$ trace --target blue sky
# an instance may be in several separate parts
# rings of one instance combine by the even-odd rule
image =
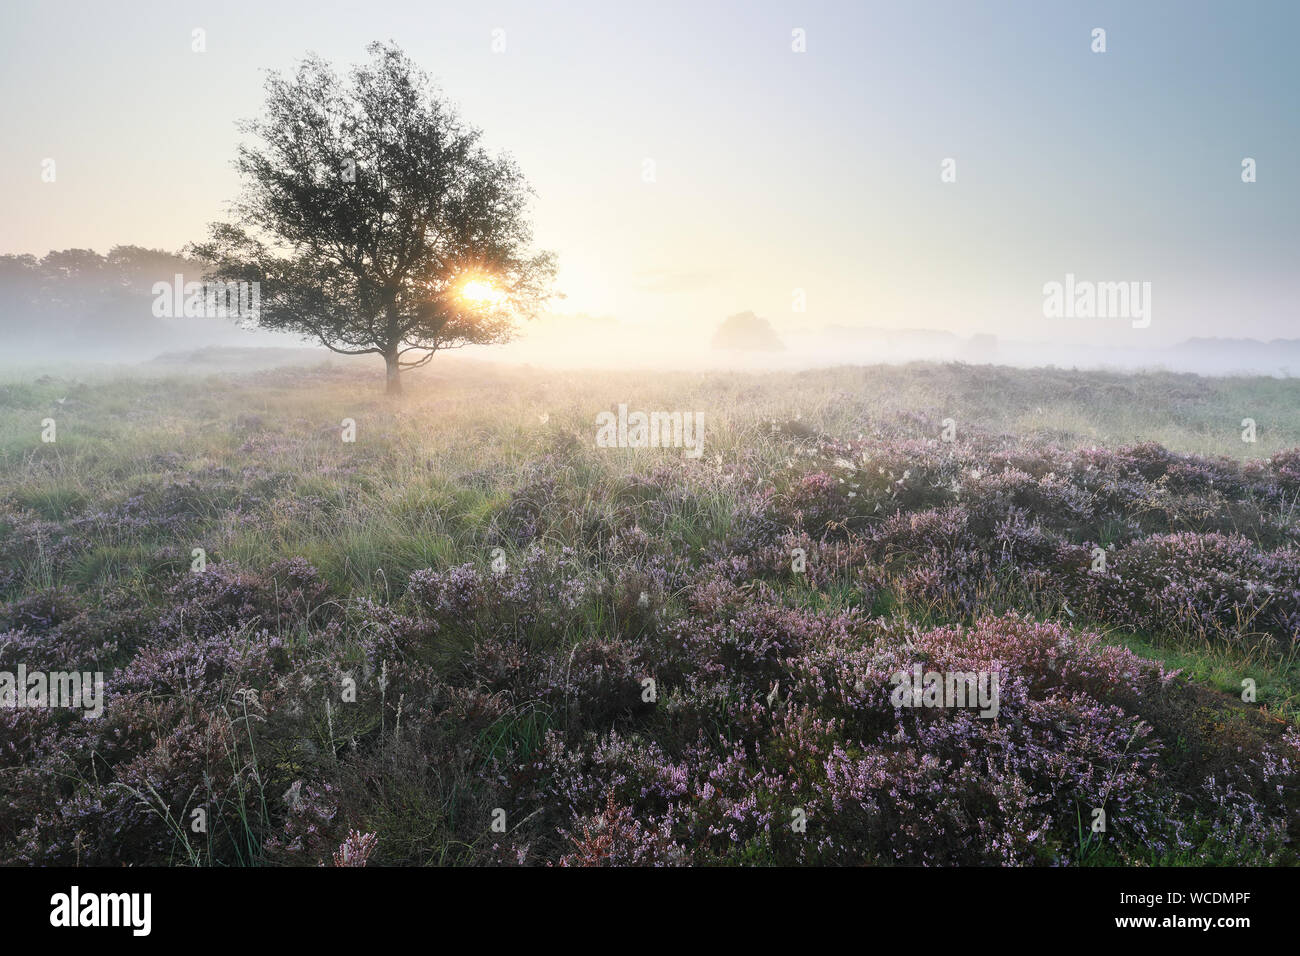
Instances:
[[[534,220],[539,244],[559,253],[564,308],[675,328],[715,322],[749,308],[790,329],[837,322],[1143,346],[1199,335],[1300,336],[1296,305],[1300,292],[1300,56],[1300,4],[1284,2],[546,3],[72,3],[7,0],[0,12],[0,184],[0,253],[132,243],[173,249],[201,237],[237,191],[234,122],[259,113],[264,69],[287,70],[308,50],[344,66],[361,59],[368,40],[394,40],[433,77],[493,147],[512,152],[538,191]],[[1152,282],[1152,325],[1043,318],[1042,285],[1069,272],[1084,280]],[[1241,160],[1258,162],[1258,182],[1241,183]],[[956,159],[957,182],[940,182],[940,162]],[[1090,51],[1094,27],[1106,29],[1107,53]],[[44,158],[56,160],[57,182],[40,182]],[[807,53],[790,50],[794,28],[806,30]],[[194,28],[206,30],[206,53],[190,51]],[[492,52],[493,29],[505,30],[506,51]],[[793,311],[794,289],[805,290],[807,310]],[[645,159],[655,162],[656,182],[641,179]]]

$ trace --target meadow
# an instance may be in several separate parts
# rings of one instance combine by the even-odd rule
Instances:
[[[411,377],[402,398],[385,397],[375,368],[333,363],[236,372],[184,360],[128,374],[14,371],[0,373],[0,669],[103,672],[105,712],[93,720],[69,709],[0,709],[0,863],[33,865],[606,864],[1060,865],[1295,864],[1300,820],[1300,380],[922,364],[773,372],[563,371],[482,363],[452,356]],[[595,417],[619,406],[703,413],[703,452],[597,447]],[[997,673],[1001,704],[992,720],[966,708],[897,706],[892,674],[925,670]]]

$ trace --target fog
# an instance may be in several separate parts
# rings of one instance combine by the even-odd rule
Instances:
[[[839,365],[925,361],[1116,370],[1163,370],[1213,375],[1247,374],[1287,377],[1300,373],[1300,338],[1192,337],[1181,341],[1151,340],[1127,319],[1042,319],[1043,333],[1036,339],[934,328],[891,328],[868,315],[847,315],[832,323],[770,318],[746,312],[702,322],[685,320],[668,308],[656,321],[627,321],[616,316],[551,311],[518,325],[515,339],[504,345],[467,347],[461,351],[480,360],[561,368],[703,370],[708,369],[793,370]],[[53,369],[71,365],[154,367],[171,363],[204,363],[231,370],[264,368],[282,363],[371,361],[346,357],[294,335],[258,328],[255,320],[183,313],[181,288],[203,279],[204,267],[178,253],[123,245],[104,253],[72,248],[43,255],[0,255],[0,367]],[[970,329],[969,316],[953,315],[953,328]]]
[[[237,319],[201,316],[175,317],[172,297],[158,294],[158,288],[202,279],[202,266],[173,253],[134,246],[115,246],[105,256],[87,249],[54,250],[39,258],[33,255],[0,255],[0,359],[7,365],[47,366],[71,363],[138,363],[157,358],[160,354],[185,352],[208,347],[282,347],[302,344],[292,337],[244,327]]]
[[[516,338],[506,345],[465,348],[463,352],[483,360],[564,368],[602,368],[795,370],[833,365],[927,361],[1118,369],[1160,369],[1212,375],[1253,374],[1286,377],[1300,372],[1300,339],[1190,339],[1171,345],[1133,346],[1142,336],[1125,321],[1111,321],[1117,345],[1074,341],[1069,320],[1043,320],[1056,334],[1035,341],[982,334],[964,335],[943,329],[887,328],[851,315],[831,324],[776,321],[746,311],[711,322],[688,322],[668,313],[655,322],[627,322],[616,317],[550,312],[518,326]],[[115,245],[106,255],[75,249],[50,252],[44,256],[0,256],[0,358],[6,366],[145,365],[204,362],[229,370],[325,360],[355,361],[292,335],[257,328],[254,320],[184,313],[178,288],[203,279],[203,266],[173,252]]]
[[[1020,367],[1051,366],[1082,369],[1163,370],[1212,375],[1252,374],[1285,377],[1300,373],[1300,340],[1189,339],[1171,346],[1095,345],[1072,340],[1065,329],[1058,338],[1038,340],[1002,338],[986,334],[962,335],[940,329],[890,329],[850,320],[818,326],[784,329],[770,322],[780,347],[724,347],[715,341],[725,317],[710,325],[676,322],[670,317],[659,323],[630,323],[582,315],[545,315],[521,330],[518,340],[500,348],[472,350],[477,357],[555,367],[792,370],[848,364],[905,363],[915,361],[959,362]]]

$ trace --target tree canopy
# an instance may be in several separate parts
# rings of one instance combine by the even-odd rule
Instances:
[[[236,163],[245,185],[232,210],[239,221],[212,225],[208,241],[191,247],[191,254],[211,263],[210,280],[260,282],[259,325],[313,337],[337,353],[381,355],[387,363],[389,391],[400,391],[400,372],[427,363],[438,350],[508,341],[518,319],[534,317],[549,297],[555,258],[531,250],[532,232],[526,209],[533,192],[512,158],[489,154],[480,142],[481,131],[465,124],[423,73],[395,46],[372,43],[369,63],[352,69],[345,83],[319,57],[307,57],[292,76],[270,74],[264,117],[241,125],[252,140],[240,146]]]

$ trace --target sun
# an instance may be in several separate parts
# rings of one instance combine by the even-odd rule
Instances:
[[[505,297],[505,293],[498,289],[489,281],[475,279],[467,282],[460,288],[459,294],[462,299],[471,304],[479,306],[488,305],[496,305]]]

